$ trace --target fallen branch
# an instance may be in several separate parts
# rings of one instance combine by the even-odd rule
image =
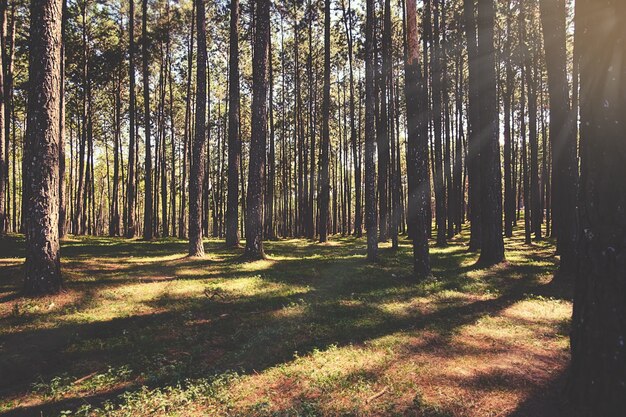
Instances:
[[[77,385],[91,378],[97,374],[99,373],[97,371],[80,378],[76,380],[71,384],[76,385]]]
[[[385,394],[388,391],[388,387],[384,387],[382,390],[368,398],[366,401],[366,404],[368,404],[373,401]]]

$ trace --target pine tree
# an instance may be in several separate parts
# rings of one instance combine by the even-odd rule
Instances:
[[[200,257],[204,256],[203,234],[202,227],[202,186],[205,175],[205,162],[206,148],[205,144],[206,132],[207,71],[207,52],[205,8],[204,0],[196,0],[197,45],[196,94],[195,133],[193,144],[189,182],[189,256]]]
[[[31,18],[30,37],[28,120],[25,149],[25,179],[28,198],[26,218],[26,253],[24,291],[27,294],[46,294],[58,292],[62,284],[60,264],[60,248],[58,232],[59,188],[59,161],[60,117],[61,43],[62,0],[32,0],[30,7]]]
[[[263,186],[264,182],[267,122],[268,58],[270,27],[270,0],[255,0],[255,29],[254,33],[252,103],[251,109],[252,117],[252,134],[250,144],[250,155],[246,207],[246,244],[244,256],[248,259],[261,259],[265,257],[263,246],[263,209],[264,203]]]

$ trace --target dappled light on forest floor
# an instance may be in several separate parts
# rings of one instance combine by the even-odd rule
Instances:
[[[223,241],[209,240],[205,243],[206,258],[186,258],[186,242],[172,239],[152,242],[119,239],[71,237],[62,247],[66,292],[37,300],[19,296],[24,241],[16,235],[1,241],[0,276],[0,415],[97,415],[141,416],[146,415],[229,415],[252,416],[287,415],[540,416],[565,415],[558,394],[568,358],[568,329],[571,312],[570,287],[550,282],[557,260],[550,240],[524,245],[522,234],[507,241],[507,262],[488,269],[475,269],[476,254],[466,252],[466,236],[455,238],[448,247],[431,249],[434,278],[420,283],[411,280],[410,244],[404,237],[397,252],[387,244],[381,245],[380,260],[372,265],[364,261],[365,240],[336,236],[327,244],[295,239],[266,243],[267,260],[245,263],[240,261],[241,250],[225,250]]]

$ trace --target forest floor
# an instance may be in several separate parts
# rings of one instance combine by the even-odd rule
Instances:
[[[379,263],[369,264],[364,261],[365,240],[335,237],[324,245],[304,240],[266,242],[267,261],[241,263],[241,250],[227,250],[220,240],[207,240],[205,259],[186,258],[186,242],[173,239],[148,242],[112,238],[72,237],[63,242],[62,253],[66,291],[58,296],[34,299],[19,296],[25,242],[19,235],[0,240],[0,416],[99,415],[124,416],[172,415],[181,416],[451,416],[507,416],[550,417],[570,415],[561,400],[568,357],[571,293],[570,285],[551,283],[557,260],[550,240],[524,245],[521,232],[506,241],[507,263],[488,269],[475,269],[476,255],[467,252],[467,236],[456,237],[446,248],[431,248],[434,278],[418,283],[411,279],[410,243],[403,238],[398,252],[382,243]]]

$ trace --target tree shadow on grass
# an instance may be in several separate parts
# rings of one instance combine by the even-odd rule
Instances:
[[[357,344],[401,331],[434,329],[444,336],[487,315],[494,315],[531,294],[545,295],[549,286],[536,279],[537,269],[530,267],[507,278],[507,264],[496,271],[486,271],[481,278],[487,288],[499,291],[497,297],[472,301],[442,302],[430,313],[393,314],[381,307],[388,301],[409,300],[446,290],[464,291],[473,281],[467,274],[468,255],[456,248],[432,257],[437,280],[418,284],[406,278],[410,274],[409,247],[403,245],[398,252],[386,254],[382,264],[369,265],[360,256],[364,246],[361,241],[345,238],[345,246],[333,247],[313,244],[289,245],[282,242],[267,243],[268,253],[280,260],[255,269],[253,265],[245,270],[235,261],[237,254],[225,249],[216,241],[207,243],[207,252],[219,255],[220,261],[180,259],[125,266],[109,273],[95,267],[84,268],[69,284],[82,292],[74,308],[81,310],[88,306],[96,291],[137,283],[159,283],[155,276],[168,278],[165,282],[196,280],[209,285],[235,279],[257,278],[268,289],[246,296],[226,295],[210,297],[205,293],[181,294],[166,292],[144,303],[150,313],[96,322],[56,324],[53,328],[24,330],[0,337],[3,354],[0,360],[0,374],[5,375],[0,383],[0,398],[15,398],[31,389],[34,382],[65,374],[72,381],[111,368],[130,366],[133,374],[122,391],[132,391],[140,386],[167,387],[189,378],[198,378],[233,370],[248,374],[291,361],[296,351],[303,355],[316,349]],[[180,252],[181,242],[165,242],[155,249],[135,241],[101,246],[96,243],[75,246],[63,253],[79,265],[90,255],[113,260],[129,256],[169,256]],[[117,398],[119,390],[86,396],[81,395],[49,400],[42,405],[26,406],[3,412],[2,416],[50,415],[86,402],[95,406]],[[199,271],[193,274],[181,275],[188,267]],[[9,317],[0,321],[3,327],[15,320]],[[549,291],[558,295],[561,290],[559,286]]]

